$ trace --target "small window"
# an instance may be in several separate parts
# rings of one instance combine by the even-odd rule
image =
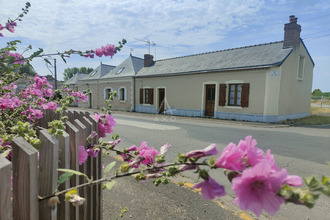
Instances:
[[[104,99],[107,100],[110,98],[110,92],[114,91],[111,89],[113,88],[106,88],[104,91]]]
[[[304,70],[305,57],[301,56],[299,58],[298,74],[298,80],[303,80]]]
[[[116,73],[116,75],[120,74],[123,70],[125,68],[123,67],[119,69]]]
[[[91,77],[95,75],[97,71],[95,70],[91,73],[90,77]]]
[[[125,88],[121,88],[120,87],[118,96],[120,101],[125,101],[126,94],[125,93]]]
[[[232,106],[241,106],[241,91],[242,85],[240,84],[230,84],[229,87],[229,104],[227,105]]]
[[[152,106],[153,102],[153,89],[142,89],[141,87],[140,92],[140,104],[151,104]]]

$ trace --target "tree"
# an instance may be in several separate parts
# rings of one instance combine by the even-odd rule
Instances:
[[[315,89],[312,93],[313,96],[322,96],[323,94],[321,90],[319,89]]]
[[[75,67],[71,68],[67,68],[65,69],[63,74],[64,78],[64,81],[66,81],[71,78],[76,74],[79,72],[84,73],[89,73],[94,70],[93,69],[93,68],[86,67],[76,68],[78,67]]]
[[[26,74],[28,76],[35,76],[37,74],[33,67],[28,63],[24,63],[26,64],[22,64],[19,68],[18,71],[19,75]]]

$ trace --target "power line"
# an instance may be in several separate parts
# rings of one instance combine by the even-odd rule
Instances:
[[[306,41],[307,40],[312,40],[322,38],[328,36],[330,36],[330,34],[326,34],[326,35],[319,36],[319,37],[310,38],[306,38],[302,39]]]
[[[328,29],[321,31],[312,33],[310,34],[306,34],[305,36],[313,35],[316,34],[326,32],[330,30],[330,29]]]

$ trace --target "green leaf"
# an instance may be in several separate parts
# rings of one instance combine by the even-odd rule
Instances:
[[[319,180],[316,178],[312,176],[313,177],[308,177],[304,178],[306,185],[310,188],[315,188],[319,186]]]
[[[70,179],[73,174],[73,173],[66,172],[62,174],[61,174],[58,180],[58,185],[63,183],[69,179]]]
[[[107,182],[105,185],[108,190],[112,190],[110,189],[115,185],[116,181],[112,180],[112,181]]]
[[[87,178],[89,180],[88,176],[85,174],[81,172],[69,169],[57,169],[58,171],[70,173],[75,174],[73,175],[83,176]]]
[[[103,171],[106,173],[107,173],[115,166],[116,162],[117,161],[114,161],[112,162],[106,166],[105,170]]]
[[[48,59],[44,58],[44,61],[50,65],[52,65]]]

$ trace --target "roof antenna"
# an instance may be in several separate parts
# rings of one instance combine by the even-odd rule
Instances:
[[[132,51],[134,51],[134,48],[130,48],[130,56],[132,56]]]
[[[146,42],[148,46],[148,54],[150,54],[150,46],[154,46],[155,48],[155,61],[156,59],[156,43],[152,41],[148,40],[150,39],[144,40],[134,38],[135,40],[143,42]]]

